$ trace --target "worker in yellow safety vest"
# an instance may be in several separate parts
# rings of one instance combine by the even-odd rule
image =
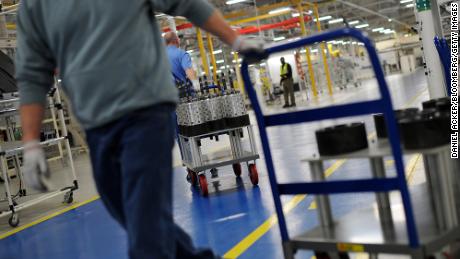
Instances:
[[[292,69],[290,64],[285,62],[284,56],[283,58],[282,56],[280,60],[281,62],[281,69],[280,76],[281,78],[280,83],[283,87],[284,96],[285,104],[282,108],[295,107],[296,105],[294,91],[294,85],[292,73]],[[289,101],[290,98],[290,103]]]

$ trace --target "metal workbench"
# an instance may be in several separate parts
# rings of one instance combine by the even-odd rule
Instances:
[[[253,185],[258,185],[258,174],[256,166],[256,161],[259,157],[254,139],[253,127],[250,125],[244,127],[230,128],[190,137],[183,136],[179,134],[179,141],[182,148],[182,153],[183,165],[187,167],[192,185],[199,184],[203,196],[207,196],[208,192],[206,176],[206,170],[215,170],[215,168],[232,165],[234,174],[239,177],[242,172],[241,163],[246,163],[248,168],[248,173]],[[230,144],[230,148],[225,151],[217,157],[210,155],[203,155],[202,150],[202,139],[212,138],[217,140],[222,135],[228,135]],[[242,141],[246,137],[249,142],[249,147],[245,149]]]

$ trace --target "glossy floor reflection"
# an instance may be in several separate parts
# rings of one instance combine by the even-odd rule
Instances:
[[[174,173],[174,205],[175,219],[193,238],[196,245],[202,247],[211,247],[222,256],[226,253],[273,215],[274,210],[270,187],[262,155],[258,163],[260,185],[254,188],[247,177],[247,168],[243,166],[243,178],[235,178],[230,167],[220,168],[218,178],[212,179],[208,173],[210,197],[206,198],[201,197],[198,189],[189,185],[185,180],[185,170],[181,167],[176,167]],[[53,218],[43,223],[36,225],[0,241],[0,259],[25,258],[64,258],[68,259],[87,258],[111,258],[116,259],[127,258],[125,233],[109,216],[99,200]],[[352,121],[365,121],[369,136],[374,130],[372,117],[361,117],[342,120],[333,120],[310,124],[269,129],[270,140],[279,182],[305,181],[310,180],[308,164],[300,162],[306,155],[317,152],[314,136],[314,130],[328,125]],[[426,84],[421,70],[414,74],[391,76],[387,78],[391,88],[395,109],[410,106],[417,106],[427,98]],[[282,258],[281,242],[278,225],[274,224],[269,231],[240,254],[239,258],[252,258],[275,259]],[[315,226],[318,222],[312,196],[300,197],[300,202],[286,215],[290,234],[295,235]],[[330,173],[330,179],[366,177],[370,176],[369,163],[364,160],[341,161],[338,167],[335,160],[328,162],[325,167],[336,166]],[[374,196],[369,194],[351,194],[331,197],[334,217],[343,215],[357,208],[369,206],[374,202]],[[323,103],[340,102],[349,102],[365,98],[375,97],[376,86],[371,84],[344,92],[338,92],[334,100],[324,98]],[[413,183],[423,182],[420,173],[422,165],[415,164],[416,171]],[[311,258],[311,252],[299,252],[295,258]],[[218,152],[222,148],[221,144],[215,144],[211,149]],[[390,159],[387,163],[388,172],[394,173]],[[268,108],[269,112],[279,112],[280,108]],[[255,127],[256,139],[261,151],[257,129]],[[283,197],[283,201],[289,202],[293,197]],[[406,157],[407,164],[411,163],[413,157]]]

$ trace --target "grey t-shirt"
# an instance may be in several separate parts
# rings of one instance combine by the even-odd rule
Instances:
[[[69,97],[75,114],[85,129],[94,128],[113,121],[132,111],[159,103],[177,101],[177,92],[172,82],[170,69],[161,33],[152,11],[157,11],[176,16],[184,16],[198,26],[202,25],[211,15],[215,9],[204,0],[49,0],[21,0],[20,4],[17,24],[18,36],[17,42],[18,46],[16,61],[16,75],[18,82],[21,104],[45,103],[47,93],[53,84],[55,71],[58,68],[64,90]]]

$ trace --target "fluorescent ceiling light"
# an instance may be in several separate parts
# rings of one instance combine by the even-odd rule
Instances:
[[[227,3],[225,4],[230,5],[235,4],[247,1],[248,0],[230,0],[225,2]]]
[[[165,14],[161,14],[163,13],[155,15],[156,17],[160,17],[165,16]]]
[[[339,19],[334,19],[329,21],[328,23],[331,24],[339,23],[343,22],[343,18],[337,18]]]
[[[222,70],[217,70],[216,73],[218,74],[222,73]]]
[[[238,62],[241,62],[242,61],[241,57],[239,60],[238,58]],[[231,62],[236,63],[236,61],[234,60]]]
[[[260,66],[266,66],[266,63],[260,63]]]
[[[308,14],[310,15],[314,13],[313,12],[312,10],[308,10],[307,13]]]
[[[322,16],[324,17],[320,17],[319,20],[319,21],[323,21],[332,19],[332,16]],[[316,22],[317,20],[315,17],[314,21]]]
[[[292,17],[299,17],[300,15],[300,13],[292,13]]]
[[[225,66],[221,66],[220,69],[225,69],[227,67]]]
[[[364,46],[365,44],[361,42],[359,42],[358,45],[360,46]]]
[[[300,53],[306,53],[306,51],[307,50],[304,49],[300,50]]]
[[[348,23],[350,25],[354,25],[359,23],[360,21],[359,20],[355,20]]]
[[[400,3],[402,4],[406,3],[410,3],[414,1],[412,0],[401,0]]]
[[[407,8],[414,7],[414,4],[409,4],[405,6]]]
[[[386,34],[390,34],[396,32],[393,30],[384,30],[383,33]]]
[[[382,27],[378,28],[372,29],[372,32],[379,32],[385,30],[385,28]]]
[[[390,18],[389,17],[388,22],[392,22],[392,19]]]
[[[355,26],[355,27],[359,29],[361,28],[364,28],[369,26],[369,24],[363,24]]]
[[[217,50],[212,52],[214,53],[212,54],[218,54],[222,53],[222,50]]]
[[[311,53],[317,53],[318,51],[318,49],[313,49],[312,48]]]
[[[287,39],[283,36],[279,37],[276,37],[272,40],[276,41],[280,41],[285,39]]]
[[[284,12],[291,11],[291,8],[289,7],[284,7],[286,8],[281,8],[270,11],[269,14],[276,14]]]
[[[187,53],[191,54],[192,52],[193,54],[194,50],[188,50]]]
[[[224,63],[226,61],[222,60],[218,60],[217,59],[216,64]]]

